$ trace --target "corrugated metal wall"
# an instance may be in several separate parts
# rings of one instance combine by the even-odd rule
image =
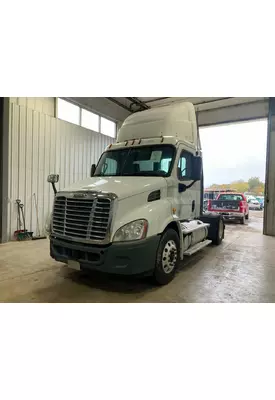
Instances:
[[[33,193],[37,195],[38,203],[40,229],[44,229],[47,217],[50,213],[53,201],[53,194],[51,186],[47,181],[47,176],[51,173],[57,173],[61,176],[57,188],[62,188],[89,176],[91,164],[97,162],[102,152],[114,139],[109,137],[63,121],[29,108],[10,103],[10,120],[9,173],[8,227],[8,238],[13,240],[13,234],[17,227],[17,210],[15,201],[19,198],[25,206],[26,220],[26,228],[37,233],[37,226],[34,199]]]
[[[20,106],[23,106],[43,113],[49,115],[53,117],[55,117],[55,106],[56,98],[52,97],[10,97],[10,102]]]

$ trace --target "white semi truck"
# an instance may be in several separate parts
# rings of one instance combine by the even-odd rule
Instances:
[[[201,146],[198,131],[194,106],[190,103],[182,103],[156,108],[133,114],[125,120],[118,134],[116,143],[109,145],[96,165],[91,167],[91,177],[81,182],[76,183],[56,193],[50,225],[50,253],[53,258],[79,270],[98,270],[110,273],[129,275],[152,275],[157,284],[167,284],[173,279],[180,260],[197,252],[211,243],[220,244],[224,236],[224,224],[221,215],[203,214],[203,179]],[[57,175],[51,175],[48,182],[55,182]]]

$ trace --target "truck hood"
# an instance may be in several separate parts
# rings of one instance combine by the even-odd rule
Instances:
[[[160,189],[167,186],[165,178],[161,177],[144,177],[140,176],[134,177],[125,177],[117,176],[115,177],[92,177],[80,182],[75,183],[61,190],[60,192],[91,191],[96,191],[104,193],[113,193],[117,195],[119,199],[125,198],[146,192],[155,190]]]

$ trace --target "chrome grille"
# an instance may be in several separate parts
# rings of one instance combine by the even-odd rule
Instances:
[[[52,226],[53,234],[60,236],[70,238],[81,241],[88,241],[103,242],[106,238],[110,221],[111,202],[111,198],[93,196],[84,198],[78,198],[62,196],[57,196],[55,199],[54,205]]]

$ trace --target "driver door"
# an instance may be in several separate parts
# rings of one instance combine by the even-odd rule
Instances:
[[[195,217],[195,213],[197,198],[197,193],[196,184],[192,186],[192,187],[181,193],[178,190],[178,194],[177,198],[178,204],[177,208],[179,217],[181,220]],[[192,154],[186,150],[182,150],[178,161],[177,170],[177,177],[178,183],[182,183],[187,186],[192,183],[191,173],[192,163]]]

